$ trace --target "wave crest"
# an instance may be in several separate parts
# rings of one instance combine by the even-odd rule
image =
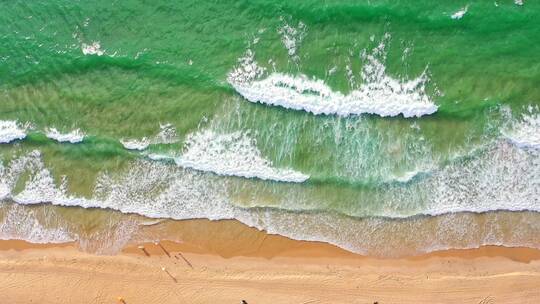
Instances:
[[[411,80],[402,80],[394,78],[388,75],[384,64],[385,56],[385,47],[383,42],[369,54],[365,53],[363,56],[366,63],[363,67],[361,74],[363,81],[359,88],[354,90],[347,94],[334,91],[322,80],[313,78],[311,79],[305,75],[295,76],[274,72],[263,79],[265,69],[257,65],[253,52],[248,49],[245,55],[239,59],[239,65],[228,74],[228,81],[239,94],[249,101],[278,106],[290,109],[307,111],[317,115],[321,114],[345,116],[365,114],[373,114],[385,117],[401,115],[405,117],[418,117],[435,113],[438,108],[433,102],[426,91],[426,85],[429,80],[426,70],[419,76]]]
[[[51,139],[61,142],[77,143],[82,142],[85,136],[85,135],[80,129],[76,129],[71,131],[67,133],[62,133],[55,128],[51,128],[46,130],[46,136]]]

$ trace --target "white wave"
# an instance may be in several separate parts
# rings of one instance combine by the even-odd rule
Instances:
[[[10,184],[14,186],[17,177],[29,170],[34,173],[41,172],[40,176],[30,180],[24,185],[27,199],[18,201],[22,204],[29,202],[42,202],[70,206],[109,208],[126,213],[138,213],[149,217],[181,219],[206,218],[213,219],[234,219],[272,234],[280,234],[294,239],[327,242],[357,253],[385,256],[407,255],[452,248],[468,248],[487,245],[528,246],[538,248],[540,227],[537,213],[511,214],[517,218],[509,221],[499,213],[489,213],[478,216],[469,213],[459,214],[449,214],[437,217],[414,217],[396,221],[392,221],[378,217],[355,218],[339,216],[333,213],[293,211],[261,208],[250,209],[235,206],[230,194],[230,180],[223,179],[155,162],[137,161],[128,171],[117,175],[103,174],[99,176],[92,198],[78,198],[67,195],[61,187],[51,183],[39,153],[34,152],[11,162],[0,179],[15,178]],[[27,208],[22,212],[15,210],[4,224],[0,223],[0,238],[20,238],[32,241],[67,241],[79,238],[70,232],[47,228],[35,221],[35,216],[29,213]],[[425,190],[433,190],[437,194],[445,184],[447,189],[432,199],[444,199],[436,203],[440,206],[455,200],[462,200],[466,211],[479,207],[473,199],[470,205],[466,199],[478,194],[466,193],[467,197],[460,197],[454,190],[463,191],[478,189],[489,189],[478,183],[470,185],[469,189],[462,189],[471,181],[468,177],[461,183],[457,171],[446,173],[446,178],[440,178],[438,189],[421,186]],[[118,227],[114,226],[107,230],[114,234],[118,230],[120,245],[115,243],[117,239],[106,232],[99,235],[99,240],[109,241],[108,246],[119,248],[136,230],[132,223]],[[505,199],[497,197],[498,193],[487,192],[481,210],[496,210]],[[499,162],[508,160],[505,148],[523,154],[509,145],[496,153],[485,157]],[[518,190],[528,177],[511,182],[516,173],[526,168],[522,163],[504,183],[510,182]],[[476,165],[464,174],[484,175],[489,163],[482,170]],[[529,201],[531,206],[538,206],[535,196]],[[393,204],[387,204],[383,209],[391,213]],[[86,241],[80,246],[86,248],[93,246]],[[413,189],[411,193],[418,198],[418,189]],[[285,195],[288,200],[302,197]],[[493,197],[497,198],[495,207],[491,205]],[[512,229],[507,229],[508,222],[513,223]],[[508,185],[503,185],[501,191],[507,190]],[[509,164],[516,160],[510,157]],[[19,196],[12,195],[17,202]],[[505,202],[511,206],[512,201]]]
[[[75,241],[75,239],[66,229],[55,227],[47,227],[45,226],[37,220],[35,214],[29,209],[19,205],[14,204],[9,207],[6,214],[0,222],[0,239],[5,240],[19,239],[34,243],[63,243]]]
[[[523,114],[520,120],[515,121],[512,126],[507,130],[503,130],[502,134],[512,142],[512,143],[521,148],[540,149],[540,110],[538,107],[528,106],[528,113]]]
[[[468,10],[468,5],[464,7],[463,8],[456,12],[451,15],[451,18],[457,20],[461,19],[467,12]]]
[[[432,101],[424,89],[429,79],[426,72],[414,79],[406,81],[393,78],[386,74],[386,69],[379,57],[384,57],[384,44],[382,43],[371,53],[364,56],[366,62],[362,71],[363,84],[346,95],[340,92],[333,91],[323,80],[311,79],[304,75],[294,76],[275,72],[263,79],[264,69],[258,66],[253,53],[249,49],[245,56],[239,59],[239,65],[228,74],[228,81],[239,94],[249,101],[278,106],[296,110],[303,110],[316,114],[336,114],[340,116],[367,114],[374,114],[382,116],[396,116],[401,114],[405,117],[418,117],[435,113],[438,108]]]
[[[524,1],[522,0],[514,0],[514,2],[515,4],[520,6],[524,5]]]
[[[80,129],[76,129],[71,131],[67,133],[63,133],[59,132],[56,128],[50,128],[46,130],[46,136],[51,139],[55,140],[59,142],[64,142],[77,143],[82,142],[85,136],[85,135]]]
[[[145,150],[149,145],[154,144],[168,144],[173,143],[178,141],[178,136],[176,130],[172,124],[167,123],[165,124],[160,124],[160,130],[158,134],[151,138],[145,137],[138,139],[121,139],[120,141],[123,146],[127,149],[132,150]]]
[[[106,208],[158,218],[189,219],[198,218],[221,219],[236,219],[250,226],[296,239],[328,242],[355,252],[387,255],[408,253],[408,251],[389,250],[388,244],[402,244],[403,249],[429,251],[438,249],[495,244],[502,244],[538,247],[538,239],[540,228],[537,218],[528,213],[523,213],[521,221],[508,230],[504,220],[498,221],[498,213],[488,213],[483,220],[476,221],[476,216],[464,214],[452,216],[453,212],[467,211],[482,212],[493,210],[527,210],[540,211],[538,179],[539,175],[538,154],[525,152],[505,142],[501,142],[475,160],[453,166],[431,176],[414,187],[408,188],[397,186],[388,189],[379,209],[370,210],[372,217],[361,218],[341,217],[334,213],[316,212],[288,211],[275,208],[246,208],[235,205],[235,181],[157,162],[137,161],[126,171],[114,174],[104,173],[99,176],[92,198],[73,197],[66,192],[66,179],[58,185],[42,161],[40,152],[33,152],[13,160],[5,167],[0,167],[0,183],[10,190],[8,197],[20,204],[51,203],[56,205]],[[445,216],[432,218],[433,225],[426,225],[419,216],[389,223],[380,217],[407,217],[417,214],[436,214],[451,213]],[[17,217],[25,217],[25,213],[14,215],[11,228],[4,230],[10,234],[25,235],[25,231],[41,231],[25,224],[15,233],[9,232],[16,228]],[[281,191],[277,188],[283,200],[292,201],[294,206],[311,197]],[[17,180],[23,176],[29,176],[21,192],[13,193]],[[126,239],[134,228],[128,224],[121,239]],[[425,200],[415,208],[409,203],[420,198]],[[258,193],[252,193],[257,200],[265,198]],[[52,235],[58,232],[51,230]]]
[[[92,229],[92,232],[81,230],[78,223],[67,220],[56,209],[46,205],[36,206],[30,206],[15,204],[12,202],[0,202],[0,212],[3,216],[0,220],[0,239],[5,240],[22,240],[33,243],[61,243],[76,242],[80,250],[100,254],[116,254],[127,244],[138,231],[138,223],[128,217],[123,217],[113,213],[109,214],[110,220],[99,223],[96,223],[96,227]]]
[[[256,216],[242,220],[271,234],[278,234],[287,236],[293,239],[312,241],[327,242],[353,252],[365,255],[389,257],[407,256],[447,249],[457,249],[476,248],[487,245],[495,245],[539,248],[539,240],[540,226],[538,222],[538,214],[530,213],[486,213],[481,215],[468,213],[454,213],[433,217],[416,217],[395,221],[374,217],[356,219],[345,217],[338,217],[322,213],[317,214],[299,213],[294,212],[284,213],[266,211]],[[508,223],[513,223],[512,228],[508,230]]]
[[[81,46],[81,50],[84,55],[95,55],[100,56],[104,55],[105,52],[101,49],[101,45],[99,41],[95,41],[90,44],[82,43]]]
[[[380,216],[402,217],[417,214],[436,215],[459,212],[484,212],[496,210],[522,211],[527,210],[540,212],[540,188],[537,183],[540,179],[540,152],[536,150],[524,151],[503,140],[492,144],[478,155],[474,155],[471,159],[458,161],[436,172],[431,172],[429,177],[407,187],[397,187],[389,188],[385,195],[380,198],[387,204],[397,206],[395,210],[388,214],[388,210],[381,210]],[[406,202],[422,198],[422,203],[412,208]]]
[[[8,121],[0,120],[0,143],[8,143],[12,141],[17,140],[24,139],[26,136],[26,128],[21,126],[17,121]]]
[[[92,197],[88,198],[71,195],[67,193],[67,182],[65,178],[59,186],[49,169],[45,168],[40,151],[34,151],[10,161],[6,166],[0,166],[0,189],[7,189],[2,199],[10,199],[19,204],[28,205],[43,203],[50,203],[63,206],[78,206],[86,208],[109,208],[126,213],[135,213],[156,218],[169,217],[174,218],[207,217],[211,219],[233,218],[231,206],[225,198],[226,190],[221,180],[208,180],[208,176],[194,171],[186,171],[178,167],[165,165],[157,162],[138,161],[126,172],[118,176],[111,175],[105,172],[98,177]],[[28,176],[21,191],[14,192],[19,179]],[[201,202],[209,202],[214,213],[209,214],[206,204],[201,206]]]
[[[460,212],[483,212],[499,210],[522,211],[526,210],[540,212],[540,168],[539,164],[540,154],[537,150],[524,151],[502,140],[474,158],[452,164],[439,171],[432,171],[427,177],[407,186],[390,184],[369,199],[373,200],[367,205],[357,204],[348,214],[354,216],[371,216],[404,218],[420,214],[433,215]],[[181,214],[170,208],[174,207],[173,201],[200,203],[204,194],[212,197],[228,215],[234,206],[228,193],[232,184],[241,181],[221,178],[156,162],[135,163],[128,173],[121,176],[122,184],[118,185],[112,176],[104,174],[99,178],[93,198],[89,199],[67,195],[65,181],[57,186],[52,175],[42,162],[40,153],[36,151],[14,160],[6,167],[0,168],[0,183],[4,198],[12,199],[20,204],[33,204],[43,202],[50,202],[61,205],[108,208],[155,217],[190,218],[190,210],[183,210]],[[239,147],[231,146],[244,151],[231,154],[228,140],[232,135],[226,135],[225,139],[215,140],[218,135],[202,134],[195,139],[184,159],[179,158],[178,163],[200,170],[210,171],[225,175],[236,175],[290,181],[300,180],[306,176],[291,170],[276,169],[252,150],[251,143],[240,140]],[[273,205],[281,208],[302,209],[318,208],[328,202],[314,200],[309,193],[310,189],[296,188],[282,193],[279,189],[290,185],[274,185],[276,192],[272,194]],[[220,218],[218,210],[205,209],[195,214],[199,217]],[[23,191],[12,193],[20,176],[28,176]],[[201,145],[202,140],[210,138],[221,144]],[[148,201],[160,205],[148,210]],[[260,167],[252,167],[250,162],[244,164],[244,160],[251,160]],[[191,162],[190,157],[196,157],[201,163]],[[238,168],[232,167],[233,161]],[[352,197],[350,202],[357,202]],[[167,208],[166,212],[159,208]]]
[[[181,156],[174,158],[175,163],[182,167],[215,173],[219,175],[234,176],[249,178],[258,178],[258,179],[300,183],[307,180],[309,176],[290,169],[282,169],[273,167],[273,163],[263,157],[253,141],[245,134],[240,132],[236,132],[228,134],[218,134],[210,130],[206,130],[188,136],[184,150]],[[163,156],[151,155],[151,159],[158,159]]]

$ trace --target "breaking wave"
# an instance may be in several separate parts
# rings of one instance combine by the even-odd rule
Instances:
[[[273,163],[263,157],[252,139],[242,132],[236,132],[228,134],[219,134],[210,130],[206,130],[188,136],[184,150],[181,156],[174,158],[175,163],[182,167],[215,173],[219,175],[235,176],[249,178],[256,178],[264,180],[268,180],[299,183],[307,180],[309,176],[290,169],[281,169],[273,167]],[[155,160],[167,158],[159,155],[150,155],[150,158]]]
[[[228,81],[239,94],[249,101],[278,106],[290,109],[307,111],[317,115],[321,114],[345,116],[365,114],[373,114],[385,117],[401,115],[405,117],[418,117],[435,113],[438,108],[433,102],[426,91],[426,85],[429,80],[426,70],[417,78],[410,80],[399,80],[388,75],[384,64],[385,56],[384,41],[369,54],[363,55],[365,62],[362,72],[362,83],[359,88],[353,90],[347,94],[334,91],[322,80],[313,78],[303,75],[294,76],[276,72],[264,77],[265,69],[259,66],[252,51],[248,49],[245,55],[238,60],[239,65],[228,74]]]
[[[71,131],[67,133],[62,133],[55,128],[51,128],[46,130],[46,136],[51,139],[61,142],[77,143],[82,142],[85,136],[85,135],[80,129],[76,129]]]

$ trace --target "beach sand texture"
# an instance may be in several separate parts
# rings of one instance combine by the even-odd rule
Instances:
[[[540,296],[540,251],[526,248],[508,248],[492,246],[475,249],[442,251],[416,257],[397,259],[379,259],[356,255],[324,243],[294,241],[280,236],[274,236],[246,229],[239,239],[264,239],[263,244],[256,248],[238,248],[239,241],[234,247],[181,243],[165,241],[127,246],[120,254],[112,256],[95,255],[82,252],[70,244],[58,245],[31,244],[21,241],[0,241],[0,293],[3,303],[127,303],[239,303],[243,300],[250,304],[279,303],[478,303],[538,303]]]

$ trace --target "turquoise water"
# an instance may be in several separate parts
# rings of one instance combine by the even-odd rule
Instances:
[[[421,252],[444,248],[465,248],[488,244],[539,247],[540,175],[540,78],[538,13],[540,5],[529,0],[523,5],[508,1],[270,1],[199,2],[91,1],[12,1],[0,4],[0,152],[1,158],[0,197],[4,203],[2,237],[41,241],[84,240],[94,228],[82,224],[93,218],[104,231],[120,229],[110,223],[125,221],[117,212],[137,214],[131,231],[147,218],[189,219],[193,218],[234,219],[261,229],[299,239],[327,241],[357,252],[396,254],[380,249],[378,229],[407,240],[404,221],[423,231],[415,242],[400,243],[404,252]],[[23,230],[12,230],[16,221],[34,223]],[[45,204],[38,212],[22,205]],[[116,249],[122,242],[108,241]],[[34,213],[45,212],[34,221]]]

